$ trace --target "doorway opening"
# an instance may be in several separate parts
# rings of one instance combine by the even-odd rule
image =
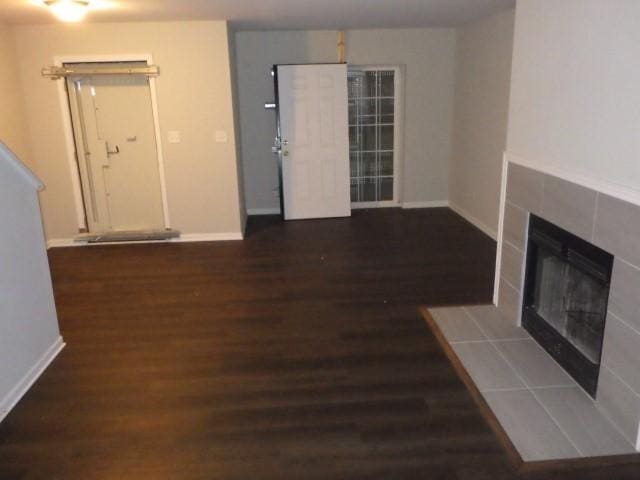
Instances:
[[[399,67],[361,66],[350,66],[348,72],[349,132],[350,156],[350,179],[352,208],[365,208],[399,206],[400,152],[400,71]]]
[[[147,67],[147,61],[129,61],[125,62],[84,62],[62,63],[64,67],[79,73],[66,76],[65,83],[86,223],[89,234],[83,239],[108,241],[110,235],[116,235],[118,240],[127,239],[127,233],[131,233],[131,240],[167,238],[175,235],[168,228],[164,183],[161,166],[157,122],[149,76],[137,72],[140,67]]]

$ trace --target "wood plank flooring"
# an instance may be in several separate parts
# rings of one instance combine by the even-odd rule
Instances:
[[[103,246],[50,250],[50,258],[61,328],[67,347],[0,427],[0,479],[455,479],[637,479],[640,475],[637,465],[517,473],[419,314],[417,306],[489,302],[491,297],[495,243],[448,209],[389,210],[355,211],[353,218],[282,223],[277,217],[251,217],[245,242]]]

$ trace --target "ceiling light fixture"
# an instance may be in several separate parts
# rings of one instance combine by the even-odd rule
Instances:
[[[89,0],[45,0],[44,3],[59,20],[66,22],[79,22],[84,18],[90,5]]]

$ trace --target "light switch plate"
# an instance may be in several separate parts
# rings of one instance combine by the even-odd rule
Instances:
[[[228,139],[227,132],[225,131],[220,131],[220,130],[215,132],[215,139],[216,143],[227,143]]]
[[[176,144],[181,143],[181,136],[179,131],[169,131],[168,134],[168,142],[171,144]]]

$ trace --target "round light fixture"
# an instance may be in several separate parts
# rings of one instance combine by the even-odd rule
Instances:
[[[82,20],[85,16],[88,10],[90,4],[89,0],[45,0],[44,3],[59,20],[66,22],[77,22]]]

